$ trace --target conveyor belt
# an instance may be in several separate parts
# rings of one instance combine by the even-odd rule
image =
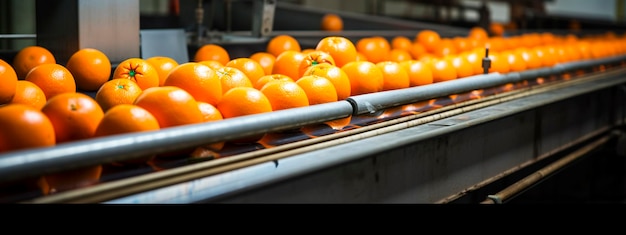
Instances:
[[[617,57],[560,65],[556,67],[503,75],[497,74],[480,75],[432,85],[351,97],[347,101],[343,101],[284,112],[274,112],[270,114],[239,118],[217,123],[204,124],[163,130],[153,133],[131,134],[122,136],[84,141],[58,146],[52,149],[36,149],[7,154],[0,158],[0,175],[4,182],[32,176],[40,173],[129,159],[204,144],[233,139],[260,133],[283,131],[299,127],[352,116],[353,122],[370,117],[371,123],[358,128],[349,129],[307,140],[301,140],[201,163],[189,162],[164,170],[106,182],[87,188],[35,199],[36,202],[74,201],[83,202],[97,202],[191,180],[193,179],[266,162],[274,164],[278,156],[285,157],[328,145],[333,141],[343,144],[357,139],[362,135],[367,136],[380,133],[383,126],[394,126],[394,131],[459,114],[482,107],[486,107],[515,98],[537,93],[558,87],[565,87],[580,83],[593,81],[599,77],[611,77],[600,80],[609,82],[609,87],[623,82],[612,77],[624,73],[621,69],[584,77],[564,82],[556,81],[551,86],[528,83],[538,78],[570,71],[590,69],[600,65],[619,64],[624,58]],[[502,88],[498,86],[512,83],[525,84],[514,90],[486,95],[479,99],[470,99],[468,92],[465,100],[442,107],[413,111],[414,115],[408,115],[392,118],[383,122],[375,119],[393,112],[389,111],[402,109],[427,100],[451,94],[460,94],[487,87]],[[592,89],[602,89],[602,85],[594,85]],[[341,162],[341,157],[332,161]],[[544,104],[546,102],[538,102],[534,105]]]
[[[243,168],[235,169],[162,188],[108,201],[106,203],[182,203],[215,202],[259,202],[263,203],[290,202],[329,202],[351,203],[351,201],[333,201],[343,199],[315,198],[315,196],[324,197],[319,194],[289,198],[284,196],[278,198],[262,197],[256,198],[236,197],[240,194],[291,179],[358,160],[370,156],[393,150],[409,144],[434,138],[533,109],[573,97],[625,83],[624,69],[609,74],[603,75],[604,78],[593,81],[554,85],[554,86],[528,90],[514,95],[455,109],[377,129],[357,135],[335,140],[336,145],[326,144],[322,147],[315,147],[310,151],[293,151],[297,153],[288,157],[273,158],[267,155],[265,163],[252,164]],[[430,203],[435,201],[420,201]]]

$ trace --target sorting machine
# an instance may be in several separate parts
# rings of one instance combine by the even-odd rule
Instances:
[[[508,203],[527,190],[596,152],[607,151],[622,159],[626,151],[624,128],[626,116],[626,55],[558,64],[550,67],[503,74],[489,73],[428,85],[354,96],[336,102],[227,119],[221,121],[168,128],[155,131],[97,138],[61,144],[48,148],[21,150],[0,155],[0,183],[3,187],[0,199],[5,202],[32,203],[170,203],[174,204],[213,203]],[[414,35],[422,29],[435,29],[443,36],[467,35],[467,29],[340,12],[346,29],[338,33],[324,32],[304,26],[298,31],[288,25],[296,19],[309,19],[309,26],[329,10],[310,9],[274,1],[253,1],[235,8],[242,11],[264,9],[260,15],[274,19],[269,30],[229,31],[219,35],[186,33],[189,53],[204,43],[217,42],[236,54],[248,55],[263,47],[271,35],[293,34],[305,47],[330,34],[340,34],[352,39],[368,36]],[[103,165],[102,175],[97,183],[44,195],[37,187],[22,185],[42,175],[87,167]],[[141,164],[125,165],[117,163],[181,150],[195,148],[195,153],[164,159],[154,158]],[[231,141],[260,135],[264,137],[255,143],[235,144]],[[226,143],[221,150],[203,148],[213,143]],[[100,1],[79,1],[81,8]],[[623,180],[623,173],[614,172],[615,180]],[[121,1],[105,1],[113,6]]]

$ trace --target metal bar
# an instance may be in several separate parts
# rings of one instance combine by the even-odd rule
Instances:
[[[52,147],[30,149],[12,152],[0,155],[0,182],[4,182],[59,171],[111,162],[133,159],[149,155],[184,149],[205,144],[236,139],[276,131],[287,130],[291,128],[343,118],[349,116],[352,112],[352,106],[347,102],[341,101],[304,107],[227,119],[217,122],[205,123],[166,128],[156,131],[126,134],[96,138],[57,145]]]
[[[387,108],[405,104],[413,103],[438,97],[443,97],[449,95],[486,87],[490,87],[501,84],[504,76],[498,73],[474,76],[456,80],[431,84],[424,86],[420,86],[397,90],[379,92],[360,95],[352,96],[347,99],[354,107],[354,115],[373,113]]]
[[[276,0],[254,0],[253,4],[253,8],[252,17],[253,15],[252,24],[252,29],[251,29],[253,37],[262,37],[267,36],[271,33],[273,25],[274,14],[276,5]]]
[[[36,39],[37,37],[37,35],[35,34],[0,34],[0,39]]]
[[[451,202],[473,191],[475,191],[483,187],[512,174],[520,170],[530,166],[542,160],[552,157],[557,154],[565,150],[574,146],[582,143],[601,135],[601,134],[609,132],[612,127],[611,126],[607,126],[582,136],[566,144],[553,149],[538,156],[529,161],[514,167],[499,174],[493,177],[487,179],[474,185],[459,193],[443,199],[435,203],[438,204],[446,204]]]
[[[480,203],[483,204],[501,204],[512,197],[543,179],[574,161],[584,156],[594,150],[602,146],[610,140],[615,137],[615,134],[609,134],[583,147],[547,166],[529,175],[528,176],[497,193],[492,195],[488,195],[486,200]]]

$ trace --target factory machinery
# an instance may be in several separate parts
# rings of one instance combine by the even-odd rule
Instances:
[[[595,171],[608,173],[618,189],[617,197],[623,199],[626,105],[626,55],[564,63],[548,67],[504,74],[489,73],[423,86],[359,95],[335,102],[222,120],[215,122],[167,128],[156,131],[104,137],[62,144],[49,148],[23,150],[0,155],[0,199],[5,202],[32,203],[403,203],[475,203],[496,204],[512,202],[531,189],[547,183],[549,178],[568,174],[567,170],[581,164],[591,164]],[[253,30],[239,32],[235,30],[220,35],[185,33],[190,53],[203,43],[218,42],[233,53],[250,54],[263,47],[272,34],[293,34],[305,47],[332,33],[307,28],[327,11],[268,1],[254,1],[248,5],[235,0],[243,6],[232,7],[234,13],[251,16],[245,20]],[[422,29],[433,29],[445,37],[467,34],[467,29],[340,12],[335,12],[344,18],[345,30],[338,33],[352,39],[368,36],[414,35]],[[102,165],[102,175],[96,183],[44,195],[32,181],[41,175],[88,167]],[[193,154],[164,159],[154,158],[142,164],[123,165],[118,163],[181,150],[196,148]],[[233,144],[229,141],[260,135],[264,138],[252,144]],[[119,1],[84,1],[78,8],[107,3],[113,9]],[[38,31],[38,42],[45,44],[56,39]],[[224,146],[220,151],[202,147],[224,142]],[[118,62],[130,51],[116,49]],[[611,164],[590,163],[586,159],[603,159]],[[302,24],[302,30],[290,29],[289,23]],[[571,177],[567,184],[579,184],[580,177]],[[52,50],[63,50],[49,43]],[[138,44],[132,50],[141,50]]]

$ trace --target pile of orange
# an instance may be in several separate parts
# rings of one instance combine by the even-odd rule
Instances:
[[[90,127],[61,128],[59,122],[52,120],[57,127],[55,143],[89,137],[106,112],[120,105],[130,110],[128,105],[135,105],[148,111],[159,122],[160,128],[201,122],[203,116],[201,106],[207,113],[206,103],[220,114],[208,119],[218,120],[251,114],[342,100],[354,95],[425,85],[483,74],[482,61],[488,47],[491,66],[487,72],[509,73],[544,67],[571,61],[602,58],[626,53],[625,37],[610,33],[583,37],[545,33],[531,33],[505,37],[496,24],[490,30],[495,36],[490,36],[487,30],[477,27],[471,28],[466,36],[447,38],[432,30],[420,30],[414,37],[398,36],[389,39],[379,36],[364,37],[354,42],[343,36],[330,36],[322,38],[314,48],[302,49],[297,39],[289,35],[277,35],[267,41],[266,50],[253,53],[248,57],[234,58],[220,45],[208,44],[199,48],[190,62],[179,64],[170,57],[158,56],[146,59],[130,58],[123,60],[111,74],[111,64],[105,53],[94,48],[80,49],[71,56],[66,65],[57,64],[55,58],[45,47],[33,46],[22,48],[11,63],[0,60],[0,107],[16,104],[26,105],[52,117],[62,111],[49,111],[57,96],[65,97],[65,103],[74,100],[63,94],[79,95],[83,91],[97,91],[93,101],[103,114],[89,117]],[[328,30],[342,30],[337,25],[341,18],[329,13],[324,19],[323,27]],[[257,100],[268,100],[271,110],[261,105],[255,108],[245,102],[251,102],[252,94],[257,94]],[[226,95],[231,89],[246,87],[230,94]],[[81,134],[71,134],[70,130],[84,132]],[[78,104],[75,111],[86,108]]]
[[[397,36],[390,39],[378,36],[366,37],[356,41],[338,35],[321,38],[314,48],[303,49],[296,38],[289,35],[278,35],[267,40],[266,50],[253,53],[248,57],[234,58],[220,45],[208,44],[198,48],[191,61],[179,64],[171,58],[162,56],[145,59],[131,57],[124,60],[111,72],[111,63],[105,53],[94,48],[87,48],[76,51],[65,65],[56,63],[54,56],[44,47],[30,46],[20,50],[11,63],[0,60],[0,129],[0,153],[29,148],[47,147],[66,142],[139,131],[152,131],[175,126],[195,124],[343,100],[356,95],[425,85],[459,79],[483,73],[482,62],[488,47],[491,66],[487,72],[509,73],[545,67],[572,61],[601,58],[626,54],[626,37],[610,33],[583,37],[545,33],[532,33],[505,37],[497,26],[490,29],[497,36],[490,36],[485,29],[476,27],[469,30],[467,35],[446,38],[431,30],[422,30],[413,37]],[[321,27],[326,30],[342,30],[341,19],[329,14],[324,20]],[[47,188],[63,187],[50,177]],[[86,96],[82,91],[96,91],[95,97]],[[261,136],[252,136],[245,141],[257,141]],[[98,175],[98,169],[92,169],[91,176]]]
[[[320,29],[326,31],[339,31],[343,30],[344,27],[343,20],[339,15],[331,13],[329,13],[324,15],[323,14],[320,25]]]

